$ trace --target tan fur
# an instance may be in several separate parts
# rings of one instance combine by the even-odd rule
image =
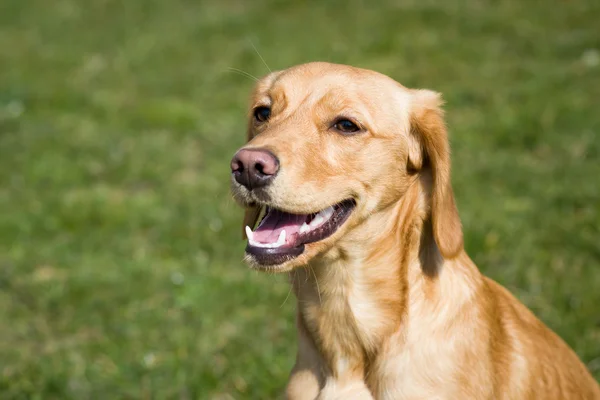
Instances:
[[[285,394],[291,399],[600,399],[600,388],[573,351],[506,290],[480,273],[463,249],[462,230],[450,182],[450,152],[439,95],[429,90],[411,90],[376,72],[326,63],[310,63],[272,74],[261,80],[253,93],[251,108],[267,104],[273,111],[267,124],[249,124],[247,148],[267,148],[279,158],[281,169],[268,190],[268,199],[246,192],[234,184],[234,197],[248,208],[244,224],[254,226],[263,204],[301,214],[315,212],[351,197],[358,204],[348,220],[331,237],[307,245],[303,255],[279,265],[266,268],[248,259],[253,268],[289,273],[298,304],[298,354]],[[352,117],[365,128],[365,132],[347,137],[330,128],[339,115]]]

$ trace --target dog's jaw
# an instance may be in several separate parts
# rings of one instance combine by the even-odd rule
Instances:
[[[311,258],[335,244],[335,238],[340,231],[345,229],[346,225],[350,222],[357,207],[355,199],[348,199],[336,203],[318,212],[303,214],[288,213],[267,206],[264,215],[257,228],[253,230],[247,225],[245,229],[248,242],[246,249],[246,259],[253,268],[270,271],[286,271],[298,265],[305,265]],[[304,255],[299,261],[295,259]]]

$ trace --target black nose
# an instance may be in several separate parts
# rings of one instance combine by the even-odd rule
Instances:
[[[263,149],[242,149],[236,153],[231,162],[231,171],[236,181],[250,190],[268,185],[276,175],[279,169],[279,160],[270,151]]]

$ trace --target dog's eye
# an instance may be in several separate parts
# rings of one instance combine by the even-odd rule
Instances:
[[[335,129],[343,133],[354,133],[360,131],[360,129],[356,124],[351,121],[347,119],[340,119],[333,125]]]
[[[269,107],[261,106],[254,109],[254,114],[253,112],[254,117],[257,122],[264,122],[268,120],[270,116],[271,112],[271,110]]]

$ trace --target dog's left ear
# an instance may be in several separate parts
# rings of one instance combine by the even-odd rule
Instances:
[[[447,259],[457,256],[463,248],[463,236],[461,224],[450,181],[450,151],[447,132],[443,116],[442,101],[438,93],[427,90],[415,90],[413,94],[412,108],[410,115],[410,132],[411,138],[408,151],[408,168],[419,172],[425,166],[430,166],[432,177],[432,182],[430,203],[431,207],[430,215],[433,237],[442,256]]]

